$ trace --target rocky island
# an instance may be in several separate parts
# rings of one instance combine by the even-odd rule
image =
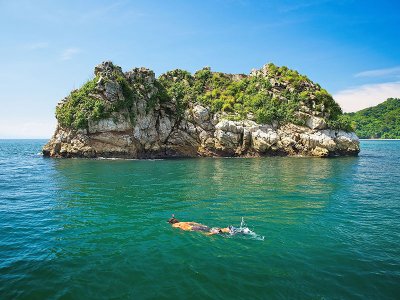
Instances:
[[[359,151],[359,141],[350,124],[340,107],[326,90],[299,73],[286,67],[278,67],[270,63],[257,70],[252,70],[249,75],[214,72],[209,68],[204,68],[193,75],[183,70],[170,71],[156,78],[154,72],[145,68],[135,68],[127,73],[111,62],[105,62],[95,67],[94,78],[62,100],[56,107],[57,128],[52,138],[43,148],[43,155],[53,157],[163,158],[169,157],[224,156],[240,156],[244,157],[278,155],[325,157],[343,155],[357,155]]]

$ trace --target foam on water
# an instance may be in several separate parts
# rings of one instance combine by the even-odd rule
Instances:
[[[245,222],[243,217],[242,217],[240,225],[240,227],[235,227],[231,226],[231,233],[228,235],[225,236],[230,237],[236,236],[234,237],[239,237],[256,240],[264,241],[264,236],[260,235],[259,235],[247,227],[247,225]]]

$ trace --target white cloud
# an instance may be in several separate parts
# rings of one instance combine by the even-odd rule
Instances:
[[[396,66],[396,67],[381,69],[377,69],[364,71],[356,74],[355,73],[354,77],[374,77],[393,76],[400,75],[400,66]]]
[[[333,95],[333,98],[339,103],[342,108],[344,112],[352,112],[360,110],[369,107],[374,106],[384,101],[388,98],[400,98],[400,81],[396,82],[391,82],[375,84],[368,84],[343,90],[338,92]]]
[[[61,59],[64,60],[68,60],[73,59],[71,58],[82,51],[78,48],[72,48],[72,47],[64,50],[61,54]]]

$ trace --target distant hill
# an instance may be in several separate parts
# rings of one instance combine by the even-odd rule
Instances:
[[[351,120],[356,133],[360,138],[364,138],[366,139],[371,138],[394,139],[400,139],[400,98],[389,98],[384,102],[376,106],[364,109],[354,113],[350,113],[346,114]]]

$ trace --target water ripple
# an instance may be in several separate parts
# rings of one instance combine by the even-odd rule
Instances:
[[[387,299],[396,298],[400,293],[400,249],[398,245],[400,238],[400,142],[363,141],[360,157],[327,159],[293,158],[158,160],[61,160],[45,159],[36,155],[45,141],[0,141],[0,298],[9,299],[83,298],[88,299],[118,298],[145,299],[165,298],[200,299],[280,299],[284,298],[309,299],[354,298]],[[266,236],[263,241],[242,236],[207,236],[197,232],[185,232],[172,228],[166,221],[173,212],[181,220],[196,221],[212,226],[238,226],[244,216],[249,228],[261,236]]]

